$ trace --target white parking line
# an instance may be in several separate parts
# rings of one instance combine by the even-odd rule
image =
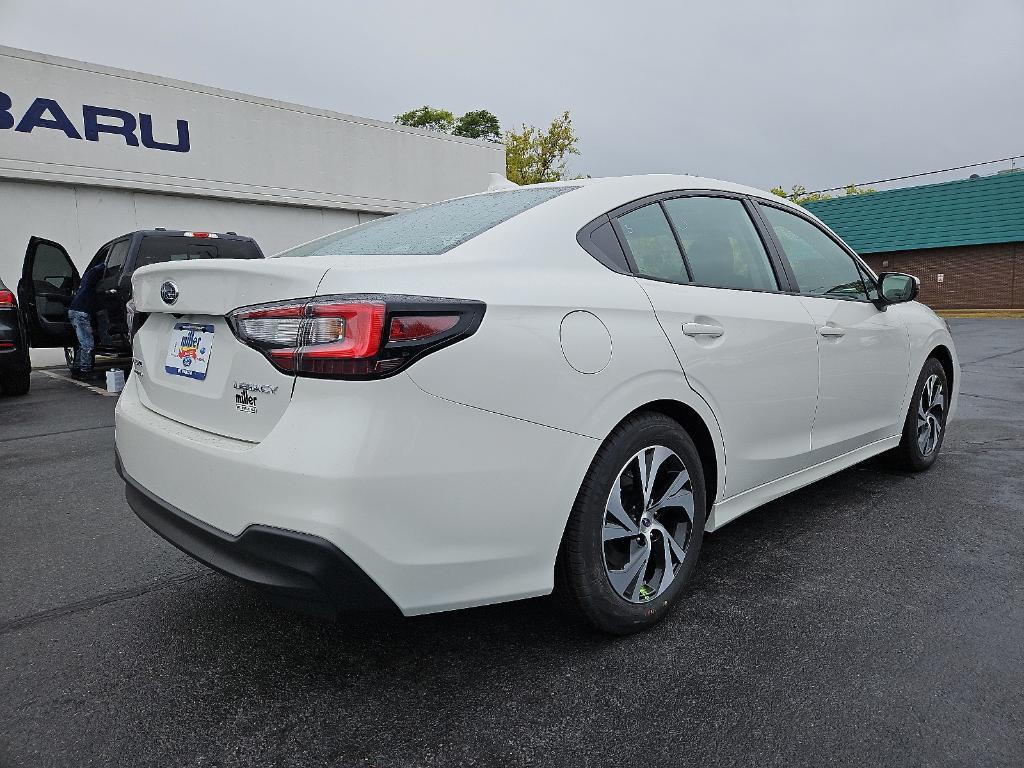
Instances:
[[[99,395],[117,397],[119,393],[108,392],[105,388],[94,386],[83,381],[79,381],[67,375],[63,375],[54,371],[46,370],[41,370],[39,372],[52,378],[62,380],[87,389]]]

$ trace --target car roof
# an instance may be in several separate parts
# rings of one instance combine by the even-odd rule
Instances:
[[[137,235],[146,236],[185,236],[186,232],[201,231],[217,235],[217,239],[222,239],[240,241],[254,241],[252,237],[235,233],[224,233],[214,232],[207,230],[187,230],[165,229],[143,229],[129,232],[111,239],[111,241],[133,236]]]

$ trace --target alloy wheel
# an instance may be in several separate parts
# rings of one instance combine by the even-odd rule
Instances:
[[[665,446],[657,445],[642,449],[628,460],[615,480],[607,500],[603,526],[603,550],[606,573],[612,587],[620,597],[632,603],[643,603],[655,599],[671,586],[687,553],[694,526],[695,508],[689,473],[679,455]]]
[[[919,401],[917,434],[919,448],[922,456],[926,457],[935,451],[940,439],[943,427],[943,417],[946,401],[942,382],[936,374],[932,374],[925,381]]]

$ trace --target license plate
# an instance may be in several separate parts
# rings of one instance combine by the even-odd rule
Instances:
[[[177,323],[172,330],[164,370],[169,374],[200,380],[205,380],[214,338],[214,326],[209,324]]]

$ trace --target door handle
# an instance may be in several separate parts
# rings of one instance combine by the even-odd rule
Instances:
[[[837,326],[830,326],[826,325],[818,328],[818,332],[822,337],[831,338],[840,338],[845,336],[846,330]]]
[[[692,322],[687,322],[682,325],[682,331],[685,335],[693,337],[702,336],[719,337],[724,334],[724,328],[718,325]]]
[[[115,295],[118,293],[118,289],[114,288],[113,289],[109,289],[103,292],[106,294],[109,295]]]

